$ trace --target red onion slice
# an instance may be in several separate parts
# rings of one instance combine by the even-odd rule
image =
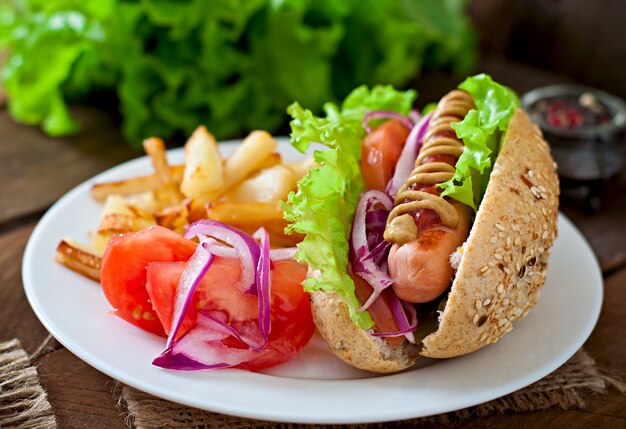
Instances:
[[[430,113],[420,119],[420,120],[412,129],[408,137],[396,166],[394,174],[387,186],[386,192],[394,198],[400,188],[406,181],[413,169],[415,161],[421,147],[423,138],[427,130],[431,115]]]
[[[418,324],[417,317],[417,312],[412,304],[402,301],[391,290],[386,297],[390,303],[391,309],[399,328],[399,330],[395,332],[381,332],[371,334],[377,337],[392,337],[405,336],[408,341],[413,344],[415,343],[413,333],[417,328]],[[407,319],[407,312],[411,320]]]
[[[229,225],[213,220],[200,220],[190,225],[183,236],[189,239],[199,236],[204,235],[215,238],[229,244],[235,249],[241,258],[242,274],[239,289],[247,293],[256,295],[255,272],[260,254],[260,250],[258,245],[253,238],[242,231]]]
[[[362,194],[356,209],[351,232],[351,244],[357,258],[362,257],[370,251],[367,241],[367,224],[366,220],[368,209],[380,205],[387,213],[393,209],[393,201],[390,196],[381,191],[375,190],[371,190]]]
[[[383,240],[382,240],[367,254],[365,255],[364,259],[371,259],[382,269],[386,272],[386,257],[389,250],[392,244]]]
[[[263,227],[257,233],[260,243],[241,231],[216,221],[203,220],[189,226],[185,238],[200,237],[201,243],[192,257],[187,263],[177,287],[176,298],[174,306],[173,328],[168,338],[167,349],[152,363],[165,368],[194,370],[231,367],[250,360],[259,355],[267,344],[271,327],[271,257],[269,235]],[[258,301],[258,316],[255,323],[248,320],[229,320],[228,315],[221,311],[209,310],[201,311],[198,316],[196,325],[187,333],[176,341],[176,335],[181,325],[196,288],[213,262],[215,255],[240,258],[243,272],[245,265],[253,264],[250,268],[253,275],[252,281],[248,280],[243,285],[250,285],[245,292],[257,295]],[[222,341],[232,336],[247,345],[247,350],[228,346]],[[280,257],[293,256],[293,250],[287,249]],[[228,244],[219,243],[214,237]]]
[[[216,256],[231,259],[235,259],[240,257],[239,252],[235,249],[233,247],[227,246],[210,237],[205,237],[200,239],[200,243],[210,252]]]
[[[269,235],[265,229],[261,227],[260,235],[261,235],[259,244],[260,250],[260,255],[258,262],[256,273],[256,281],[258,297],[258,324],[262,340],[261,348],[266,345],[271,328],[270,305],[271,272],[270,249]]]
[[[278,262],[286,260],[289,260],[294,258],[297,251],[297,247],[289,247],[291,248],[273,249],[270,250],[270,258],[272,262]]]
[[[364,312],[379,297],[382,291],[390,286],[393,282],[388,273],[380,268],[377,263],[379,261],[381,249],[372,255],[372,251],[368,242],[366,221],[368,209],[372,209],[381,210],[377,207],[382,206],[382,209],[388,212],[393,208],[393,202],[390,196],[381,191],[375,190],[364,192],[359,201],[356,210],[351,232],[351,247],[350,251],[352,270],[358,275],[368,282],[373,287],[373,292],[367,301],[359,310]]]
[[[366,214],[366,224],[368,228],[374,229],[384,227],[386,224],[388,213],[384,210],[377,210],[373,211],[368,211]]]
[[[216,256],[232,259],[240,257],[238,253],[234,248],[225,245],[212,238],[208,237],[204,239],[201,239],[201,243],[203,243],[208,250]],[[270,249],[270,258],[272,262],[278,262],[293,259],[297,250],[296,246],[287,248]]]
[[[403,115],[396,112],[388,111],[369,111],[365,113],[363,121],[363,127],[369,134],[372,130],[369,126],[369,122],[375,119],[395,119],[399,120],[409,129],[413,129],[414,123],[408,117]]]
[[[350,261],[354,272],[368,282],[373,289],[373,293],[359,310],[365,312],[384,292],[388,296],[395,319],[399,327],[397,332],[376,333],[373,335],[384,337],[405,335],[409,342],[414,343],[413,332],[417,327],[417,314],[413,306],[400,300],[388,287],[394,282],[389,275],[385,259],[391,244],[384,241],[382,237],[386,223],[386,217],[393,208],[393,199],[398,190],[405,182],[412,171],[430,120],[430,114],[420,118],[419,112],[411,111],[408,118],[397,114],[388,115],[389,112],[367,112],[362,125],[370,133],[369,121],[378,118],[393,118],[402,120],[404,124],[410,127],[411,131],[403,148],[392,178],[387,185],[385,194],[379,191],[368,191],[361,196],[355,214],[350,239]],[[407,319],[407,313],[411,320]]]
[[[213,262],[214,256],[204,246],[199,245],[192,256],[188,261],[182,273],[176,288],[175,299],[172,319],[173,323],[167,339],[166,348],[171,346],[181,326],[195,291],[200,282]]]
[[[225,368],[232,367],[244,362],[249,361],[258,356],[258,352],[250,349],[240,349],[228,347],[222,342],[228,335],[223,326],[214,320],[200,313],[197,320],[197,324],[187,333],[151,362],[156,366],[168,369],[183,370],[195,370]]]
[[[231,321],[229,322],[227,314],[222,311],[214,310],[209,311],[201,310],[200,313],[204,316],[212,320],[216,325],[213,325],[214,329],[218,330],[226,336],[224,337],[231,336],[246,344],[253,350],[257,352],[261,350],[264,346],[264,341],[260,333],[258,323],[249,320],[241,321]]]
[[[408,116],[409,118],[413,123],[414,124],[418,123],[421,118],[421,115],[419,111],[414,109],[410,111]]]
[[[359,310],[364,311],[368,309],[374,301],[380,298],[383,293],[390,304],[393,315],[399,328],[397,332],[386,332],[372,334],[381,337],[390,337],[405,336],[409,342],[414,343],[413,333],[417,326],[417,314],[413,305],[400,300],[389,287],[393,282],[388,273],[386,257],[392,244],[383,240],[382,235],[385,225],[378,222],[381,214],[373,214],[378,211],[387,214],[393,209],[393,201],[390,195],[380,191],[373,190],[364,193],[359,200],[355,214],[350,239],[350,261],[354,272],[368,282],[374,291]],[[371,236],[376,235],[380,232],[378,242],[371,247]],[[373,221],[374,225],[368,224],[368,220]],[[411,320],[407,319],[407,313]]]
[[[371,261],[372,266],[376,267],[375,272],[368,268],[361,268],[358,273],[356,268],[355,273],[368,282],[372,286],[374,290],[368,299],[359,309],[359,311],[366,311],[376,299],[378,299],[383,290],[384,290],[393,284],[393,281],[388,274],[377,267],[376,264]]]

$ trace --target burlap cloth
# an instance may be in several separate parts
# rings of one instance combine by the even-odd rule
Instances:
[[[39,379],[36,369],[31,364],[30,358],[21,347],[18,340],[13,340],[0,343],[0,428],[5,429],[11,428],[28,429],[47,429],[57,427],[52,408],[48,401],[46,393],[39,383]]]
[[[126,409],[127,421],[138,429],[177,428],[198,429],[202,428],[231,429],[271,428],[287,429],[340,428],[365,428],[388,427],[393,425],[416,426],[427,424],[451,424],[471,416],[485,416],[494,414],[536,411],[551,408],[571,409],[584,407],[584,396],[591,393],[602,394],[611,385],[626,393],[626,385],[615,379],[601,373],[593,359],[582,348],[567,362],[553,373],[525,388],[504,397],[473,407],[450,413],[399,422],[364,425],[342,425],[332,426],[271,423],[255,421],[198,410],[169,402],[152,396],[127,386],[118,385],[120,407]]]
[[[235,429],[268,428],[290,429],[335,428],[366,428],[387,427],[394,425],[416,426],[435,423],[451,425],[470,416],[484,416],[504,413],[527,412],[555,408],[568,409],[585,407],[584,396],[591,393],[600,394],[606,393],[608,387],[613,386],[622,392],[626,392],[626,384],[602,373],[589,355],[582,348],[564,365],[538,382],[504,397],[473,407],[450,413],[399,422],[367,425],[349,425],[331,426],[286,424],[255,421],[198,410],[169,402],[152,396],[127,386],[117,384],[113,392],[117,397],[121,413],[125,416],[128,426],[140,429],[175,428],[195,429],[204,428]],[[41,429],[52,429],[57,427],[52,408],[40,383],[36,370],[31,363],[31,358],[21,348],[17,340],[0,343],[0,428]]]

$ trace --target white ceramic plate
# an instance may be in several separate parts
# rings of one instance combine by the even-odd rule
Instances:
[[[89,190],[93,183],[130,177],[152,171],[148,159],[144,157],[113,168],[80,185],[62,198],[45,214],[29,240],[23,260],[23,277],[26,294],[33,309],[46,328],[66,347],[81,359],[104,373],[133,387],[168,400],[207,410],[255,419],[307,423],[361,423],[387,421],[431,415],[475,405],[507,394],[530,384],[553,371],[569,359],[589,336],[599,316],[603,292],[602,276],[594,255],[584,238],[564,216],[559,217],[560,235],[553,248],[547,281],[538,304],[528,317],[516,324],[514,330],[499,342],[468,356],[442,361],[422,360],[416,368],[396,375],[378,376],[356,370],[344,364],[328,353],[322,340],[316,336],[299,358],[262,374],[235,370],[222,370],[210,372],[174,372],[153,367],[149,362],[163,350],[165,340],[141,330],[107,313],[110,308],[97,283],[90,281],[54,262],[53,258],[56,245],[61,238],[69,236],[86,241],[86,233],[97,226],[101,206],[92,200]],[[298,159],[299,155],[282,143],[280,149],[286,159]],[[182,162],[182,150],[169,152],[171,162]],[[222,144],[224,152],[233,151],[234,142]]]

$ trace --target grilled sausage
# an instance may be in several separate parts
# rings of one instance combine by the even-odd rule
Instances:
[[[449,260],[450,254],[465,241],[469,233],[472,210],[462,203],[451,202],[439,195],[441,191],[436,185],[451,179],[454,175],[456,162],[464,150],[464,144],[457,137],[450,124],[462,120],[474,106],[473,99],[465,91],[453,90],[442,99],[432,117],[413,171],[402,188],[397,193],[394,207],[389,216],[384,239],[394,243],[388,259],[389,270],[394,282],[394,291],[403,300],[416,303],[429,301],[437,297],[448,287],[453,275]]]

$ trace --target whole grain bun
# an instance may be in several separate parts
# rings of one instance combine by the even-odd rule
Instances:
[[[328,344],[329,348],[334,354],[345,362],[357,368],[380,373],[388,373],[397,372],[413,365],[419,357],[419,346],[405,342],[398,348],[391,348],[384,339],[372,336],[371,332],[358,328],[351,320],[347,307],[339,297],[332,293],[318,291],[311,294],[311,301],[313,318],[319,332]]]
[[[548,251],[557,236],[557,227],[559,184],[555,164],[539,130],[522,110],[518,110],[510,121],[484,197],[461,255],[455,255],[459,266],[444,309],[439,318],[439,329],[422,340],[422,346],[406,344],[396,349],[390,348],[384,340],[371,336],[369,332],[359,329],[351,322],[346,305],[335,295],[323,292],[314,292],[311,296],[314,319],[320,333],[328,343],[331,351],[344,361],[358,368],[383,373],[400,371],[414,364],[419,355],[435,358],[446,358],[467,354],[496,341],[512,329],[514,321],[524,317],[537,301],[540,289],[544,282],[547,267]]]
[[[511,119],[484,197],[463,250],[463,255],[444,310],[441,315],[439,329],[424,339],[421,355],[437,358],[446,358],[467,354],[496,341],[512,329],[514,321],[524,317],[535,304],[547,270],[548,251],[556,238],[557,228],[559,184],[555,164],[537,126],[532,123],[525,112],[519,109]]]

